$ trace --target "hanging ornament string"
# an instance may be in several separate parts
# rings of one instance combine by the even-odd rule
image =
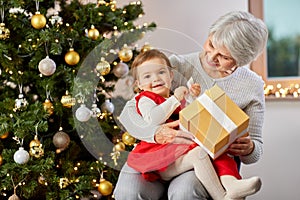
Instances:
[[[50,94],[50,90],[48,90],[48,84],[46,87],[46,99],[50,100],[51,102],[53,100]]]
[[[67,38],[67,40],[69,44],[70,48],[73,48],[74,40],[70,38]]]
[[[39,11],[39,1],[37,0],[35,0],[36,6],[36,11]]]
[[[4,23],[4,7],[1,7],[0,13],[1,17],[1,23]]]
[[[13,185],[14,191],[13,197],[14,196],[18,196],[16,194],[16,190],[19,185],[21,185],[21,183],[27,178],[22,179],[16,186],[13,180],[13,178],[11,175],[11,180]],[[13,199],[17,199],[19,198],[15,198]],[[10,199],[11,199],[11,198],[10,197]]]
[[[22,94],[22,86],[23,88],[22,84],[18,84],[19,90],[19,94]]]

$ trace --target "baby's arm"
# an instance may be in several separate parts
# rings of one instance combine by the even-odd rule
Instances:
[[[171,115],[176,109],[180,104],[180,103],[176,98],[175,96],[171,96],[170,98],[166,99],[167,100],[160,104],[156,104],[154,101],[147,97],[142,97],[139,101],[138,106],[144,120],[151,126],[159,125],[164,123]]]

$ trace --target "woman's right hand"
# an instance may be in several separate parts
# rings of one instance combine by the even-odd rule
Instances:
[[[192,134],[185,132],[181,130],[176,130],[177,127],[178,129],[179,124],[179,120],[176,121],[167,123],[162,125],[157,131],[154,138],[155,138],[156,143],[161,144],[169,143],[184,144],[192,144],[193,142],[194,137]]]

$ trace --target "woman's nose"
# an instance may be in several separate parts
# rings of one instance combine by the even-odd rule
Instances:
[[[218,61],[218,55],[219,55],[217,51],[211,51],[210,59],[215,62]]]

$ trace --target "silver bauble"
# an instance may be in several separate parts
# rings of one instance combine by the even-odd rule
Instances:
[[[40,61],[38,66],[40,73],[44,75],[45,76],[51,76],[56,70],[56,64],[53,60],[48,57],[50,56],[46,56],[46,58],[45,58]]]
[[[76,110],[75,115],[78,121],[85,122],[89,120],[93,113],[90,109],[87,108],[85,104],[81,104],[81,106]]]
[[[62,131],[58,131],[53,137],[53,143],[56,148],[61,150],[61,151],[65,150],[68,146],[70,142],[70,138],[68,134]]]
[[[114,75],[119,78],[125,77],[129,72],[129,68],[127,64],[122,62],[120,62],[114,67],[113,71]]]
[[[23,147],[19,147],[19,151],[18,149],[14,154],[14,161],[19,164],[24,164],[28,162],[30,157],[29,153],[26,150],[25,151]]]
[[[104,100],[106,101],[101,105],[101,111],[104,112],[109,113],[113,113],[114,111],[114,107],[113,103],[110,103],[112,102],[108,99]]]

